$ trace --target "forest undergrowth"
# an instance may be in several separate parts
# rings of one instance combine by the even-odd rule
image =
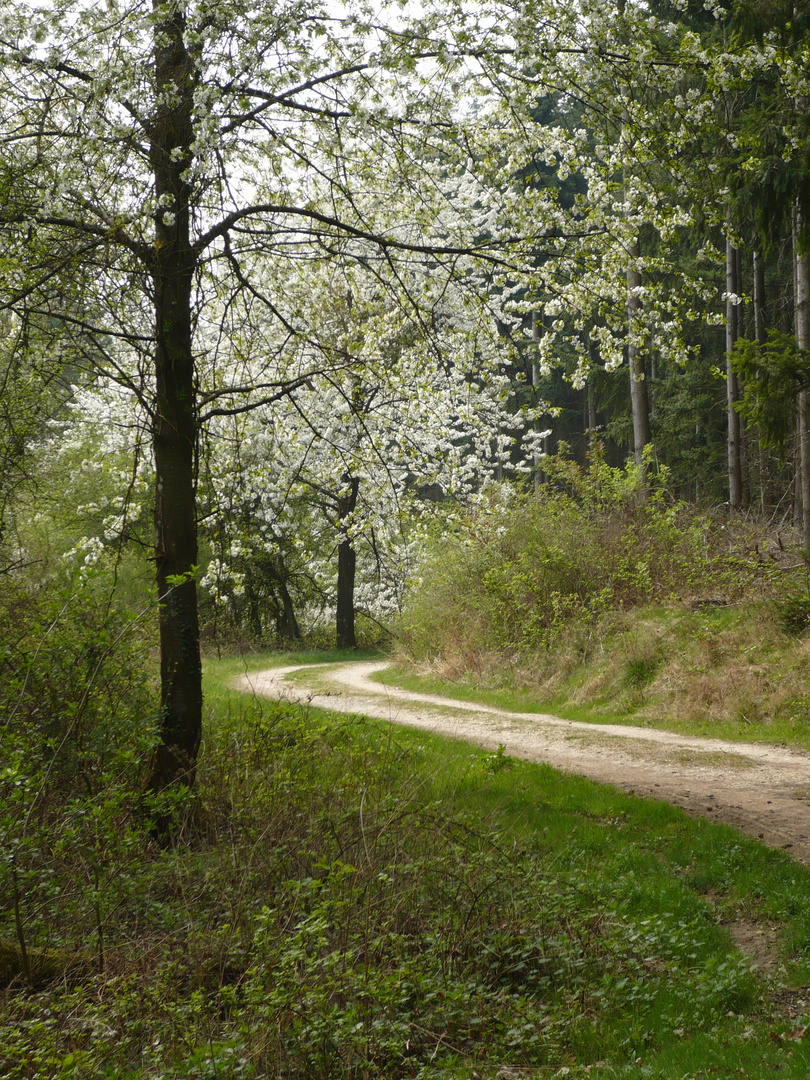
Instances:
[[[107,730],[108,713],[91,709],[92,694],[68,704],[64,730],[44,736],[25,680],[4,700],[4,749],[15,753],[0,775],[3,913],[0,924],[0,1076],[7,1080],[60,1077],[151,1078],[275,1077],[308,1078],[709,1077],[805,1076],[810,1065],[803,986],[810,978],[809,870],[730,829],[540,766],[376,722],[254,699],[229,689],[246,660],[232,657],[207,663],[207,733],[196,790],[174,807],[183,825],[172,846],[156,845],[139,787],[135,748],[145,715],[118,705],[120,725]],[[726,926],[740,921],[779,928],[776,969],[766,976],[735,948]],[[55,663],[67,640],[54,629],[38,650],[39,664]],[[90,664],[98,679],[120,677],[109,647]],[[97,636],[88,615],[71,621],[71,640]],[[284,661],[279,655],[252,657],[257,668]],[[125,669],[131,674],[138,650],[130,643]]]

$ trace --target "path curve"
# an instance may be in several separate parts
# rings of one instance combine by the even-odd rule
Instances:
[[[664,800],[697,815],[725,822],[773,847],[786,849],[799,861],[810,866],[810,754],[781,747],[687,736],[657,729],[570,721],[547,714],[511,712],[484,705],[384,686],[370,678],[389,665],[379,662],[354,662],[335,665],[297,665],[244,674],[233,685],[246,692],[325,707],[340,712],[360,714],[469,741],[476,746],[495,749],[503,744],[508,755],[547,763],[642,796]]]

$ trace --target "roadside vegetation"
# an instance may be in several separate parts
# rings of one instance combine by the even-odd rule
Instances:
[[[470,516],[427,565],[406,609],[398,668],[382,676],[406,686],[485,700],[510,708],[552,711],[569,718],[638,723],[696,734],[810,747],[810,638],[810,573],[805,552],[788,526],[746,515],[729,518],[727,509],[699,510],[669,498],[664,471],[647,499],[641,501],[633,471],[613,469],[597,459],[588,469],[564,458],[549,464],[551,479],[541,498],[508,496],[493,513]]]
[[[155,613],[123,562],[86,561],[81,573],[44,557],[24,580],[9,575],[0,602],[0,1076],[4,1080],[270,1078],[283,1080],[618,1078],[805,1077],[809,1071],[810,869],[727,828],[544,767],[377,722],[252,698],[231,688],[237,675],[275,665],[357,658],[362,652],[219,653],[212,649],[205,668],[205,731],[194,788],[145,795],[150,755],[159,736],[154,675]],[[805,617],[809,582],[801,553],[771,527],[687,509],[668,498],[664,474],[641,501],[638,473],[593,462],[587,471],[561,456],[541,500],[494,487],[487,508],[446,533],[404,617],[399,681],[430,679],[455,693],[509,704],[807,745]],[[169,839],[154,826],[169,813],[176,827]]]

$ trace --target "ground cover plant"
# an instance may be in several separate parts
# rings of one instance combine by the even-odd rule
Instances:
[[[251,699],[227,689],[244,660],[226,659],[208,664],[209,737],[202,752],[198,792],[184,805],[186,828],[175,847],[159,848],[136,813],[100,807],[102,831],[120,836],[94,855],[107,886],[95,892],[96,926],[58,902],[91,856],[85,847],[43,845],[38,869],[43,904],[31,927],[31,947],[58,958],[81,957],[85,963],[27,986],[22,975],[7,981],[0,1018],[0,1076],[13,1080],[41,1077],[493,1077],[507,1067],[522,1076],[688,1076],[805,1074],[810,1063],[799,1004],[810,958],[810,932],[804,903],[810,874],[789,859],[725,828],[546,768],[375,722]],[[723,923],[742,918],[781,927],[779,993],[734,947]],[[92,816],[91,802],[72,799],[64,814]],[[15,941],[14,911],[6,912],[0,933],[4,941]],[[10,888],[8,858],[3,860],[3,890]],[[249,666],[269,666],[270,658],[255,656]],[[96,946],[100,930],[104,943],[103,967]]]

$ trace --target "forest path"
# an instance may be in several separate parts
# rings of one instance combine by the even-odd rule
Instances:
[[[694,814],[727,823],[773,847],[787,849],[799,861],[810,866],[810,754],[780,747],[687,736],[650,728],[569,721],[547,714],[511,712],[479,704],[385,686],[370,679],[388,665],[383,662],[352,662],[333,665],[299,665],[249,673],[238,678],[234,685],[241,690],[273,698],[309,703],[341,712],[359,714],[454,737],[494,751],[503,744],[508,755],[549,764],[640,795],[669,802]]]

